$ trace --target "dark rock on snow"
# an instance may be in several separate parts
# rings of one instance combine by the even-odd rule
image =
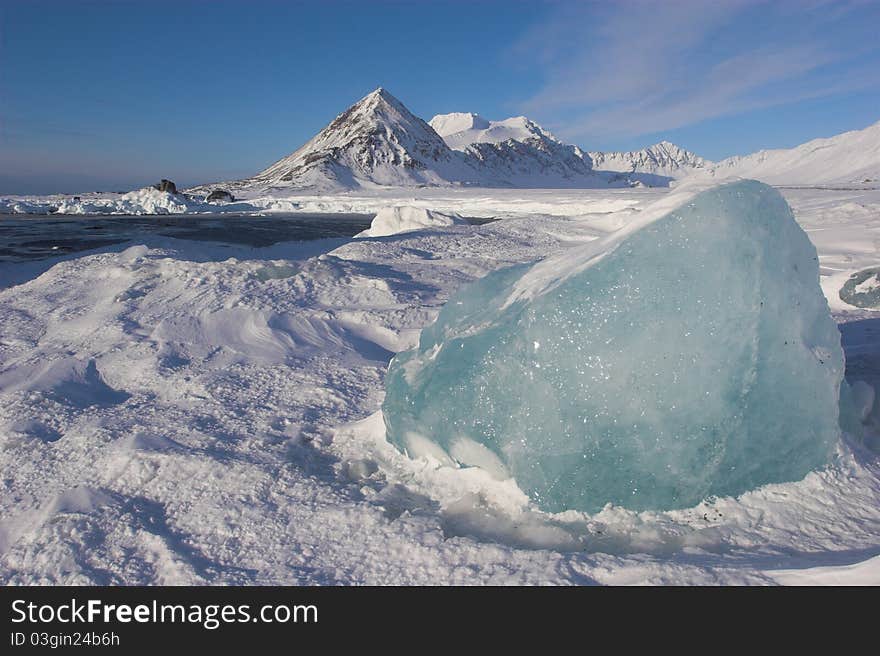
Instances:
[[[165,192],[172,194],[178,194],[176,186],[174,182],[166,179],[162,179],[159,183],[153,185],[154,188],[160,191]]]
[[[232,193],[225,190],[219,189],[215,189],[207,196],[206,201],[209,202],[213,202],[217,201],[224,202],[233,202],[235,199]]]

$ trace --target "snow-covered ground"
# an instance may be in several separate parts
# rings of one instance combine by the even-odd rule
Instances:
[[[402,205],[502,220],[479,226],[455,225],[381,237],[279,244],[258,250],[157,237],[56,260],[1,265],[0,279],[20,282],[0,291],[0,579],[5,583],[477,584],[482,583],[880,583],[880,461],[869,448],[845,442],[834,465],[799,482],[767,486],[739,497],[711,499],[689,510],[637,513],[609,506],[596,515],[543,513],[531,507],[515,485],[475,468],[455,469],[404,457],[385,441],[380,408],[386,366],[393,353],[410,347],[453,291],[497,267],[544,257],[623,227],[666,190],[512,190],[414,189],[283,198],[245,198],[254,210],[371,212],[385,206]],[[880,263],[880,191],[785,190],[784,194],[819,251],[823,288],[843,332],[850,376],[876,384],[880,375],[880,312],[846,306],[836,294],[851,273]]]

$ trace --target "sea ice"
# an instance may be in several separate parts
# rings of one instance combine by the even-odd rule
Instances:
[[[736,495],[766,483],[794,481],[828,462],[839,437],[838,396],[844,366],[840,336],[819,286],[817,253],[778,191],[755,181],[739,181],[693,195],[680,192],[615,234],[532,265],[520,265],[493,273],[461,290],[443,308],[436,322],[422,332],[418,348],[396,355],[388,370],[383,411],[389,440],[411,456],[430,456],[442,462],[482,467],[497,476],[511,476],[539,507],[552,512],[575,509],[594,513],[610,502],[633,510],[687,508],[712,495]]]

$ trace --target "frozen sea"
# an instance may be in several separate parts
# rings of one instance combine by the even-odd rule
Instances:
[[[263,205],[333,215],[303,226],[303,215],[67,218],[1,218],[3,258],[0,265],[0,574],[2,583],[135,584],[555,584],[880,583],[880,464],[874,451],[844,439],[834,464],[795,483],[766,486],[735,498],[712,498],[686,510],[638,513],[610,506],[593,515],[570,511],[551,515],[534,508],[512,480],[498,481],[477,468],[452,468],[427,458],[410,461],[387,443],[380,413],[386,367],[394,353],[411,347],[451,294],[461,286],[504,265],[534,261],[621,229],[667,192],[658,190],[388,190],[381,193],[265,199]],[[880,312],[844,304],[837,293],[852,273],[880,264],[880,190],[783,190],[820,256],[821,285],[844,337],[848,377],[877,385],[880,368]],[[376,238],[352,239],[377,208],[402,203],[498,220],[485,224],[432,229]]]

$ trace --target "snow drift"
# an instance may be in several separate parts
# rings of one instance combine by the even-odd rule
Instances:
[[[839,437],[838,396],[844,368],[840,337],[819,286],[816,251],[778,192],[755,181],[740,181],[699,193],[680,192],[663,200],[624,230],[534,265],[520,265],[492,273],[462,290],[445,305],[436,322],[423,331],[417,349],[397,355],[389,367],[383,411],[389,440],[412,456],[428,456],[447,463],[478,466],[500,477],[510,476],[543,510],[596,512],[609,503],[635,510],[685,508],[713,495],[736,495],[767,483],[798,480],[828,462]]]

